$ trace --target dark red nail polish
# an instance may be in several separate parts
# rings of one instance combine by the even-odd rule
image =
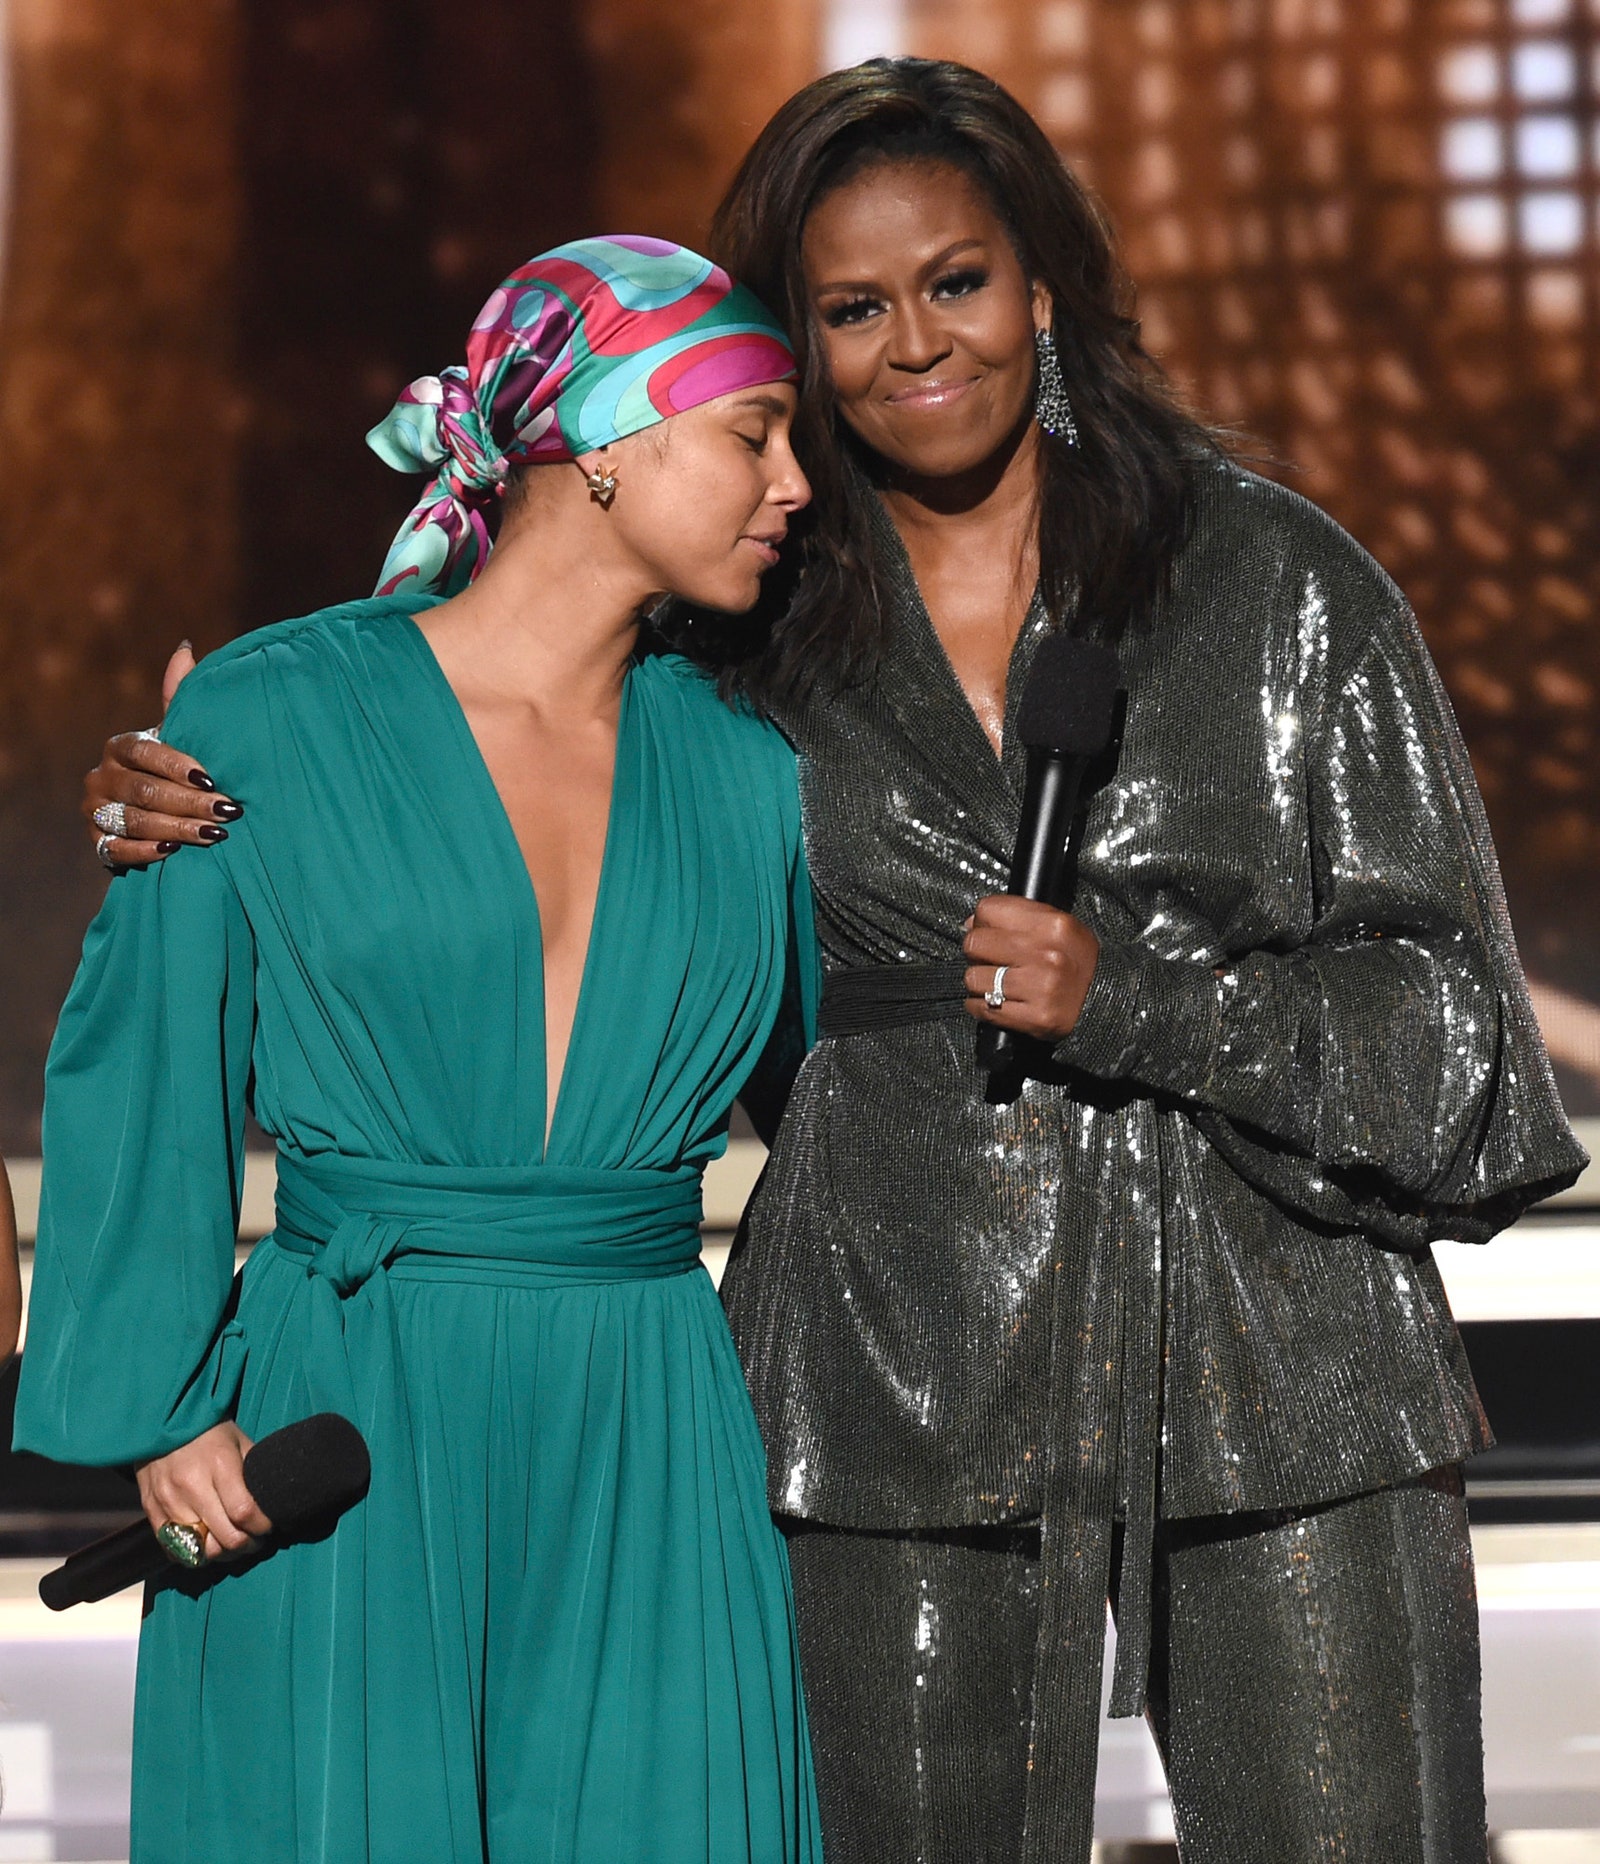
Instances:
[[[228,838],[228,831],[223,827],[213,824],[204,824],[199,826],[196,832],[202,840],[208,843],[218,843]]]
[[[187,780],[192,786],[207,792],[213,792],[216,788],[214,781],[201,769],[197,767],[189,770]]]
[[[240,818],[244,812],[241,806],[230,800],[219,800],[212,805],[212,811],[213,815],[223,821],[234,821]]]
[[[166,855],[178,850],[182,844],[177,841],[162,841],[157,843],[157,852],[162,855]]]

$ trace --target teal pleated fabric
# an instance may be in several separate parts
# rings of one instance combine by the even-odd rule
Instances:
[[[783,1016],[810,1017],[816,974],[792,754],[771,729],[728,708],[685,662],[653,659],[629,671],[600,894],[575,1026],[547,1144],[542,960],[537,905],[520,850],[464,718],[410,612],[417,599],[358,603],[249,636],[203,662],[174,702],[169,729],[249,805],[225,846],[114,882],[61,1020],[47,1078],[44,1197],[16,1443],[80,1463],[139,1463],[233,1414],[253,1437],[321,1408],[343,1411],[365,1432],[375,1467],[370,1493],[326,1538],[153,1588],[140,1645],[132,1856],[146,1864],[818,1864],[820,1848],[785,1553],[767,1512],[763,1452],[722,1312],[698,1258],[699,1172],[724,1147],[730,1103]],[[279,1226],[230,1289],[246,1098],[280,1149]]]

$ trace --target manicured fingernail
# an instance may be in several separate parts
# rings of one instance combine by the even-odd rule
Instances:
[[[180,849],[181,843],[176,841],[163,841],[157,843],[157,853],[165,856]]]
[[[228,831],[223,827],[212,824],[203,824],[198,827],[196,832],[201,840],[210,843],[218,843],[228,838]]]
[[[179,651],[187,650],[192,652],[192,641],[185,637],[179,644]]]
[[[240,818],[243,812],[242,806],[230,800],[219,800],[212,805],[212,812],[214,816],[223,821],[234,821]]]
[[[216,785],[203,769],[197,768],[191,769],[188,773],[188,782],[193,786],[204,791],[210,792],[215,791]]]

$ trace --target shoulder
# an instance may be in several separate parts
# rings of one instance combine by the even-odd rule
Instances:
[[[701,747],[714,747],[736,763],[785,783],[794,783],[795,754],[778,728],[741,697],[723,698],[714,675],[678,654],[653,655],[636,670],[635,679],[657,704],[671,711],[676,721]]]
[[[1208,461],[1197,468],[1194,524],[1182,557],[1231,564],[1235,571],[1266,579],[1262,587],[1299,588],[1308,575],[1343,584],[1356,584],[1396,604],[1405,601],[1394,582],[1364,547],[1329,514],[1299,492],[1229,461]]]
[[[353,601],[252,631],[207,654],[180,686],[163,722],[162,737],[206,762],[215,757],[226,771],[253,742],[300,718],[306,721],[352,680],[369,678],[374,657],[393,651],[404,632],[395,626],[416,604],[414,600],[389,598]]]
[[[760,840],[772,836],[793,860],[802,838],[796,755],[780,731],[743,699],[724,700],[712,675],[678,655],[652,656],[635,670],[635,692],[650,706],[655,723],[679,754],[672,762],[678,779],[697,790],[705,807],[731,828],[736,822]]]
[[[1371,554],[1325,511],[1298,492],[1225,460],[1198,467],[1193,529],[1174,566],[1173,599],[1180,625],[1186,609],[1199,627],[1209,630],[1223,611],[1239,625],[1254,617],[1254,632],[1315,638],[1335,663],[1347,660],[1380,634],[1411,638],[1416,629],[1404,593]]]

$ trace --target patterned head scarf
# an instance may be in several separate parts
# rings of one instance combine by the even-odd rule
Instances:
[[[571,460],[722,395],[796,376],[795,357],[779,324],[754,296],[706,259],[681,246],[649,237],[618,236],[571,241],[523,265],[499,286],[480,312],[468,340],[466,364],[411,382],[388,417],[368,434],[368,445],[397,471],[433,473],[433,482],[400,529],[383,566],[377,592],[457,593],[479,574],[492,546],[486,513],[503,490],[508,469],[519,464]]]

